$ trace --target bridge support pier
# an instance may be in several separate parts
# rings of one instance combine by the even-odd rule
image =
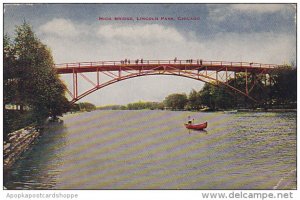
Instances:
[[[97,68],[97,87],[99,87],[100,78],[99,75],[99,68]]]
[[[246,84],[245,89],[247,96],[248,94],[248,76],[247,69],[245,69],[245,82]]]
[[[118,74],[118,80],[121,80],[121,69],[119,69]]]
[[[76,72],[74,68],[73,71],[73,96],[74,94],[73,98],[76,99],[77,99],[78,93],[78,83],[77,70]]]

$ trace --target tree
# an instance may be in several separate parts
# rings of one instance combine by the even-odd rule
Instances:
[[[200,101],[204,107],[205,106],[206,106],[213,110],[220,109],[226,109],[231,108],[235,106],[235,102],[233,96],[227,92],[229,90],[222,85],[214,86],[210,84],[206,83],[202,89],[198,94]]]
[[[270,87],[271,87],[271,95],[275,100],[278,104],[287,104],[292,103],[297,101],[297,69],[287,65],[282,67],[275,70],[271,77],[272,83]]]
[[[250,96],[257,101],[256,103],[248,98],[248,97],[241,95],[235,95],[236,97],[237,104],[241,106],[245,106],[247,107],[251,105],[252,107],[259,106],[260,102],[264,102],[268,99],[269,93],[269,89],[264,82],[265,82],[266,79],[265,74],[260,74],[258,75],[254,73],[248,73],[247,76],[248,88],[249,96]],[[246,92],[246,74],[242,72],[236,74],[236,78],[234,80],[230,81],[230,85],[240,90],[241,91]]]
[[[215,109],[226,109],[233,108],[235,105],[234,96],[228,93],[228,89],[223,85],[218,85],[220,86],[215,87],[213,91],[213,96],[212,94],[214,105],[215,105]]]
[[[140,102],[136,102],[127,104],[127,109],[130,110],[135,110],[150,109],[150,110],[163,109],[164,107],[162,103],[158,102],[146,102],[138,101]]]
[[[94,104],[87,102],[81,102],[83,103],[79,103],[78,106],[80,110],[82,110],[91,111],[96,109],[96,106]]]
[[[203,105],[207,106],[212,109],[215,109],[215,102],[213,98],[214,90],[214,86],[213,86],[209,84],[205,83],[205,84],[201,91],[199,91],[199,95],[200,101],[201,101]]]
[[[17,77],[15,72],[15,61],[13,44],[11,40],[8,35],[4,35],[3,48],[3,94],[3,105],[4,109],[5,109],[5,105],[9,103],[13,103],[16,104],[15,99],[16,101],[17,91],[17,81],[18,83]]]
[[[41,123],[49,116],[56,118],[56,117],[61,115],[69,109],[69,104],[65,96],[65,86],[59,78],[54,67],[54,63],[50,49],[39,40],[31,29],[30,25],[25,22],[20,26],[16,26],[16,36],[12,43],[7,36],[5,40],[5,48],[4,73],[6,76],[6,80],[7,86],[5,96],[5,104],[12,103],[21,105],[21,111],[24,105],[30,108],[31,115],[36,122]],[[16,92],[12,95],[9,93],[13,87]],[[13,80],[13,86],[9,84]]]
[[[164,101],[165,106],[172,109],[173,110],[183,110],[187,104],[188,101],[187,96],[187,95],[183,93],[184,94],[172,94],[166,97]]]
[[[188,108],[192,110],[199,110],[201,107],[201,101],[199,93],[195,90],[193,89],[190,93],[188,99]]]

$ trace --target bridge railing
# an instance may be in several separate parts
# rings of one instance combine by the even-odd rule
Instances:
[[[175,60],[146,60],[138,59],[134,60],[128,59],[129,60],[113,61],[108,61],[86,62],[64,63],[59,64],[55,64],[54,67],[59,68],[71,68],[92,67],[111,66],[128,65],[132,66],[141,65],[157,65],[164,64],[169,65],[167,64],[178,65],[197,65],[208,66],[241,67],[245,67],[266,68],[274,68],[279,67],[279,65],[273,64],[264,64],[252,62],[240,62],[218,61],[207,61],[199,59]]]

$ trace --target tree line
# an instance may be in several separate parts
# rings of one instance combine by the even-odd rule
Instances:
[[[260,75],[256,76],[248,74],[248,82],[250,83],[257,82],[248,94],[257,101],[253,101],[245,96],[226,88],[227,86],[220,84],[216,86],[212,84],[205,83],[204,87],[200,91],[192,90],[189,94],[183,93],[176,93],[168,95],[162,102],[140,102],[130,103],[126,105],[112,105],[100,107],[97,109],[126,110],[135,110],[148,109],[155,110],[159,109],[180,110],[191,110],[195,111],[204,110],[220,110],[244,108],[261,108],[265,109],[272,108],[296,108],[297,94],[297,71],[295,67],[291,65],[286,65],[275,70],[268,76]],[[230,86],[234,87],[242,91],[246,88],[245,73],[237,73],[235,78],[233,78],[228,81]]]
[[[248,76],[248,82],[251,83],[256,82],[249,93],[249,95],[257,101],[253,101],[245,96],[226,88],[227,86],[220,84],[216,86],[211,84],[205,83],[204,87],[200,91],[192,90],[188,95],[184,93],[180,94],[171,94],[165,98],[164,103],[166,107],[172,110],[199,110],[203,109],[212,110],[219,110],[243,108],[262,108],[266,109],[271,108],[296,108],[297,96],[297,70],[295,66],[290,65],[286,65],[278,68],[272,72],[268,76],[260,75],[262,77]],[[246,86],[245,73],[238,73],[236,77],[228,81],[230,86],[234,87],[243,91]]]
[[[109,105],[105,106],[97,107],[98,110],[142,110],[146,109],[151,110],[163,110],[164,108],[164,104],[161,102],[146,102],[140,101],[138,102],[130,103],[126,105]]]
[[[15,34],[13,38],[7,34],[4,36],[3,49],[3,97],[4,119],[4,134],[30,124],[40,125],[49,117],[56,118],[69,110],[69,104],[67,99],[65,96],[65,89],[66,87],[59,78],[55,70],[53,58],[50,49],[37,38],[30,25],[25,22],[21,25],[16,27]]]

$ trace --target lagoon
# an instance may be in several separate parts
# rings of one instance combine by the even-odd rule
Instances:
[[[4,174],[4,186],[10,189],[296,189],[296,112],[283,113],[269,112],[246,112],[230,113],[216,112],[206,113],[200,112],[144,110],[136,111],[125,111],[97,110],[92,112],[70,114],[63,116],[63,124],[54,123],[47,129],[43,135],[14,165],[12,169]],[[195,118],[195,123],[208,121],[208,128],[204,131],[189,131],[184,126],[188,116]]]

